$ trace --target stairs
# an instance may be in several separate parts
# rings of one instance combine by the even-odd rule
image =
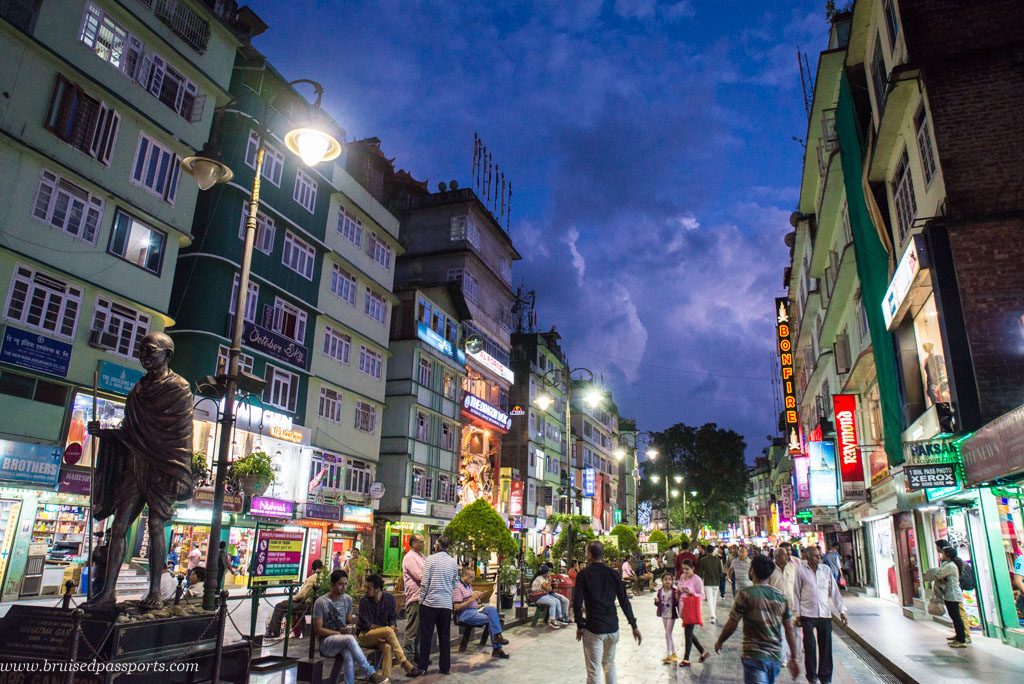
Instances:
[[[141,596],[147,593],[149,588],[149,583],[148,574],[128,564],[122,564],[118,577],[117,586],[117,591],[119,599],[123,600],[128,597]]]

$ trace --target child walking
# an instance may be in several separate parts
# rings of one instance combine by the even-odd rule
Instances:
[[[693,564],[687,559],[681,567],[677,588],[680,595],[681,612],[684,628],[685,642],[684,659],[679,663],[679,667],[689,667],[691,647],[695,646],[700,654],[699,662],[703,663],[711,654],[702,645],[694,632],[695,627],[703,624],[702,617],[702,602],[704,594],[704,585],[700,577],[694,573]]]
[[[656,592],[655,603],[658,617],[662,618],[665,630],[666,644],[666,655],[663,660],[663,664],[675,664],[678,660],[675,651],[673,633],[675,623],[678,618],[678,610],[680,598],[679,592],[673,585],[673,576],[667,571],[662,577],[662,587]]]

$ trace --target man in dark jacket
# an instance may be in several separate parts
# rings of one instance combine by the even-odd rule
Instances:
[[[705,598],[709,606],[710,620],[711,624],[716,624],[716,608],[718,593],[716,589],[719,585],[723,576],[723,566],[721,558],[714,553],[714,546],[710,545],[705,553],[698,562],[696,573],[703,581],[705,588]]]

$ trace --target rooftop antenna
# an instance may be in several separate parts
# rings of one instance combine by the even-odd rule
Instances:
[[[813,78],[806,55],[797,46],[797,60],[800,71],[802,91],[806,116],[809,121],[811,114],[811,103],[813,100],[813,95],[814,87]]]

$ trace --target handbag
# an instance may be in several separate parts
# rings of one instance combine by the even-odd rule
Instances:
[[[930,615],[937,616],[943,616],[946,612],[946,607],[941,597],[933,595],[927,606],[927,611]]]
[[[684,625],[703,625],[702,616],[702,605],[700,597],[691,594],[684,597],[683,602],[682,620]]]

